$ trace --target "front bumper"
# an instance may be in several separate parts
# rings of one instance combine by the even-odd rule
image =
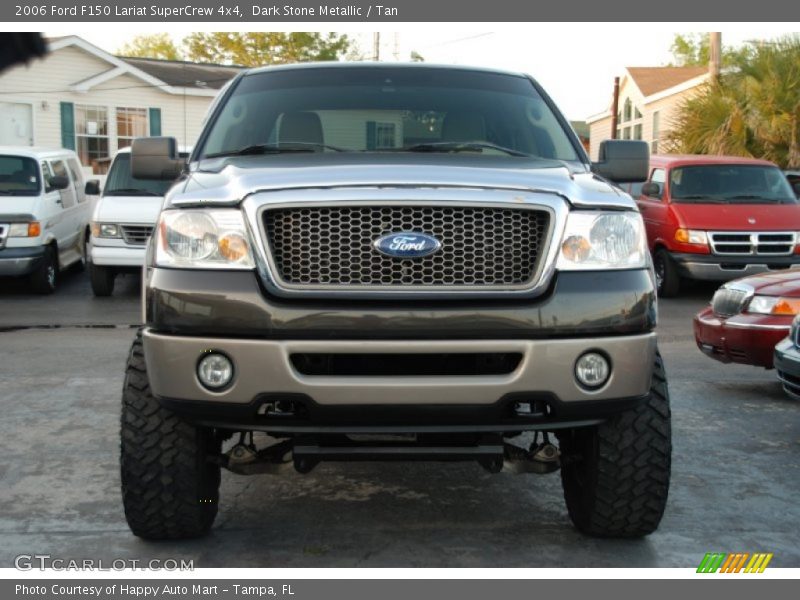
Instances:
[[[149,268],[145,270],[145,312],[144,349],[153,391],[168,408],[208,425],[284,433],[339,427],[349,431],[431,431],[518,431],[597,422],[648,395],[655,350],[656,299],[651,274],[646,270],[558,273],[547,292],[534,300],[383,300],[357,301],[283,300],[268,294],[253,271],[201,271]],[[395,370],[386,367],[411,362],[427,365],[445,355],[506,353],[520,360],[498,375],[474,375],[471,369],[457,371]],[[384,353],[367,371],[321,376],[294,365],[292,354],[304,356],[350,354],[372,357]],[[208,392],[194,374],[201,354],[218,349],[234,360],[236,381],[223,392]],[[575,382],[574,361],[587,350],[600,350],[611,360],[613,375],[602,389],[587,392]],[[293,418],[267,416],[264,406],[283,399],[302,408]],[[522,401],[538,408],[528,415],[515,414],[514,404]]]
[[[774,364],[777,372],[778,378],[781,382],[786,393],[796,399],[800,400],[800,349],[787,337],[777,344],[774,351]]]
[[[32,273],[38,266],[43,256],[45,251],[44,247],[34,247],[4,248],[0,249],[0,276],[22,276]]]
[[[681,276],[691,279],[713,281],[727,281],[750,275],[776,270],[783,270],[800,265],[800,255],[770,256],[725,256],[710,254],[691,254],[672,252],[670,254]]]
[[[762,315],[750,315],[742,314],[723,319],[715,316],[710,307],[695,315],[693,322],[695,340],[699,349],[708,356],[723,363],[739,363],[772,368],[775,345],[788,334],[791,325],[792,317],[781,317]]]
[[[145,261],[146,247],[101,246],[93,244],[90,251],[92,263],[99,266],[128,267],[141,268]]]
[[[656,300],[654,286],[648,270],[637,270],[557,273],[548,292],[535,299],[497,300],[361,300],[295,300],[290,302],[269,295],[261,286],[257,275],[249,271],[212,271],[148,268],[145,273],[145,323],[157,331],[179,335],[231,338],[239,337],[287,340],[402,339],[410,340],[582,338],[640,334],[652,331],[656,325]]]
[[[185,412],[203,414],[210,408],[223,418],[257,420],[263,405],[282,399],[296,400],[335,420],[337,414],[374,410],[378,407],[409,412],[434,407],[467,412],[501,406],[513,400],[549,405],[543,416],[570,418],[596,416],[607,401],[611,405],[621,400],[642,398],[648,394],[656,347],[656,333],[614,337],[547,340],[495,340],[403,341],[371,340],[319,341],[192,337],[165,335],[146,328],[143,333],[144,350],[152,392],[169,406]],[[511,373],[499,375],[392,376],[352,375],[303,375],[290,359],[294,353],[316,353],[398,354],[511,352],[522,354],[522,359]],[[211,392],[201,385],[196,375],[198,360],[210,350],[223,352],[233,361],[235,375],[232,384],[220,392]],[[574,376],[574,365],[580,355],[589,350],[602,351],[610,359],[613,374],[601,389],[590,391],[579,386]],[[585,402],[586,410],[582,415],[581,407]]]

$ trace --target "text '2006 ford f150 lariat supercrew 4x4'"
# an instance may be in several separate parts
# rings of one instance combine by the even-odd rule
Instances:
[[[216,516],[221,467],[240,473],[276,473],[289,464],[302,473],[328,460],[471,460],[491,471],[548,473],[560,468],[569,516],[580,531],[599,536],[642,536],[657,529],[668,495],[671,450],[669,402],[664,370],[657,350],[654,279],[641,218],[632,199],[611,183],[646,179],[648,155],[644,142],[604,142],[600,162],[591,165],[571,128],[541,88],[527,76],[488,70],[420,65],[320,64],[249,70],[236,77],[217,99],[188,163],[179,158],[172,138],[144,138],[134,141],[131,167],[136,178],[180,179],[168,194],[145,261],[144,326],[131,348],[123,395],[121,469],[125,514],[134,534],[147,538],[182,538],[205,534]],[[254,444],[253,432],[267,432],[276,442]]]

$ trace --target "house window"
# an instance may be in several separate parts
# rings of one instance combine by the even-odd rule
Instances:
[[[642,140],[642,131],[643,127],[641,123],[634,125],[633,130],[633,139],[636,140]]]
[[[82,105],[75,105],[75,129],[77,152],[83,165],[90,166],[94,160],[107,158],[109,154],[108,117],[106,107]]]
[[[117,134],[117,148],[120,149],[130,146],[134,138],[147,136],[148,132],[148,124],[147,109],[141,108],[130,108],[118,107],[116,110]]]
[[[623,114],[623,122],[629,122],[632,118],[632,103],[630,99],[631,98],[627,98],[624,103]]]
[[[396,148],[395,137],[396,139],[396,127],[394,123],[385,123],[370,121],[367,124],[367,150],[374,150]]]
[[[631,138],[631,128],[626,126],[623,130],[623,139],[628,140],[632,139]]]
[[[655,111],[652,116],[652,134],[651,149],[651,153],[657,153],[658,149],[658,144],[660,137],[660,111]]]

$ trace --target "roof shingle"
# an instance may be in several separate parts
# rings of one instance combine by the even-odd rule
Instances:
[[[179,87],[188,87],[220,89],[241,70],[242,67],[213,64],[205,64],[189,62],[144,58],[123,57],[119,58],[134,67],[162,81],[167,85]]]
[[[668,89],[690,80],[708,73],[707,67],[703,66],[691,67],[627,67],[627,70],[639,89],[645,97]]]

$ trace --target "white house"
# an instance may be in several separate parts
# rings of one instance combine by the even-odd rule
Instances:
[[[628,67],[620,82],[617,119],[616,139],[630,139],[647,141],[653,154],[659,152],[659,143],[672,128],[672,121],[682,100],[697,92],[709,77],[709,68],[701,66],[689,67]],[[587,119],[590,131],[590,155],[593,160],[598,160],[598,150],[600,142],[612,138],[612,126],[613,118],[610,99],[608,109]]]
[[[84,166],[102,173],[109,159],[118,149],[129,145],[134,137],[153,135],[175,136],[181,144],[192,145],[199,134],[204,116],[215,95],[238,71],[237,67],[114,56],[76,36],[48,39],[50,52],[42,59],[0,72],[0,145],[32,145],[76,150]]]

